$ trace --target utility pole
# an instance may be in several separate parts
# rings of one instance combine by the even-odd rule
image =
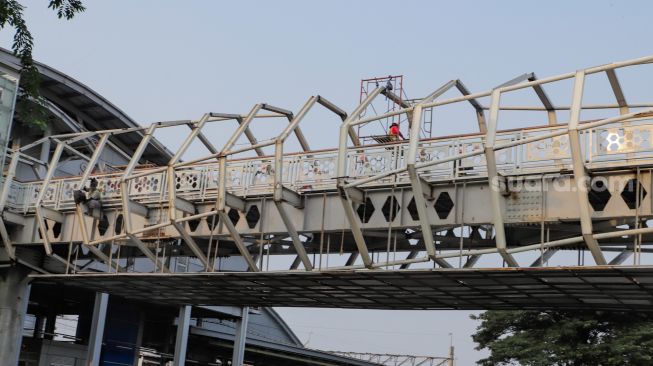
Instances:
[[[448,362],[448,366],[454,366],[454,353],[453,338],[453,334],[451,333],[449,333],[450,339],[450,344]]]

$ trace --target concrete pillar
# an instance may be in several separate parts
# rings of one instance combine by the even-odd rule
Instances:
[[[19,358],[22,340],[23,328],[24,322],[26,315],[30,289],[27,270],[21,267],[12,267],[5,269],[0,269],[0,366],[17,366]]]
[[[244,357],[246,340],[246,336],[248,323],[249,311],[249,307],[243,307],[241,313],[241,318],[237,320],[236,327],[232,359],[232,366],[242,366],[244,361]]]
[[[107,309],[108,305],[109,295],[105,293],[96,293],[90,332],[87,353],[87,359],[86,366],[98,366],[100,360],[102,345]]]
[[[190,306],[182,306],[179,311],[179,315],[177,325],[177,332],[176,337],[174,357],[173,366],[184,366],[185,364],[189,331],[191,311],[192,307]]]

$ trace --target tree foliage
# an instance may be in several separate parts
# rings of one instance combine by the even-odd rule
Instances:
[[[476,350],[487,349],[491,352],[490,356],[476,363],[485,366],[521,365],[526,366],[596,366],[653,365],[653,321],[647,316],[640,313],[605,312],[549,311],[488,311],[471,318],[482,321],[472,338],[478,345]]]
[[[32,56],[34,40],[27,26],[24,16],[24,6],[15,0],[0,0],[0,30],[8,26],[14,29],[12,51],[20,60],[22,66],[21,75],[21,91],[18,97],[17,108],[21,121],[29,125],[45,128],[45,122],[42,117],[43,113],[42,109],[43,101],[39,91],[40,77],[38,70],[34,64]],[[85,10],[81,0],[50,0],[47,7],[56,12],[59,18],[71,19],[77,14]]]

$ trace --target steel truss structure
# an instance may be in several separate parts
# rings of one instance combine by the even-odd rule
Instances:
[[[518,261],[518,253],[538,253],[533,266],[545,266],[557,249],[587,250],[596,265],[619,265],[634,254],[634,264],[640,264],[641,254],[649,252],[653,229],[645,224],[653,214],[652,190],[653,138],[653,101],[637,104],[626,101],[616,71],[650,63],[653,56],[589,68],[540,80],[528,73],[486,92],[470,93],[459,80],[452,80],[422,99],[405,102],[405,108],[362,119],[361,115],[378,96],[397,97],[381,85],[369,93],[350,114],[321,96],[311,96],[297,113],[264,103],[255,104],[247,114],[207,113],[197,120],[159,122],[141,127],[54,135],[12,150],[0,199],[0,233],[7,256],[45,274],[121,273],[134,271],[134,260],[149,260],[149,272],[174,273],[170,258],[191,257],[199,272],[219,271],[220,257],[240,256],[251,271],[315,271],[392,269],[401,271],[419,263],[446,268],[471,268],[484,256],[498,256],[492,267],[526,267],[532,264]],[[477,117],[478,134],[420,140],[424,111],[456,104],[470,104]],[[317,104],[325,108],[341,122],[337,149],[312,151],[299,125]],[[362,145],[355,128],[376,120],[406,114],[411,126],[408,140],[376,145]],[[93,174],[100,157],[115,135],[144,132],[144,137],[124,170],[106,174]],[[166,166],[141,166],[142,155],[157,130],[188,125],[189,132]],[[512,110],[545,112],[550,125],[500,131],[500,112]],[[587,76],[605,73],[616,103],[592,105],[582,103]],[[85,186],[92,176],[104,190],[103,209],[87,212],[73,201],[73,191]],[[287,118],[288,124],[274,139],[259,141],[249,127],[258,118]],[[55,171],[64,151],[89,162],[81,177],[55,178]],[[205,131],[207,124],[237,121],[237,128],[222,147],[216,147]],[[551,84],[573,80],[573,92],[568,106],[554,105],[543,89]],[[43,181],[20,182],[13,179],[19,161],[49,167]],[[539,106],[502,106],[501,98],[531,88],[543,105]],[[29,149],[46,142],[57,144],[48,162],[26,155]],[[619,111],[613,117],[581,122],[581,113],[592,110]],[[182,160],[190,145],[200,143],[211,153],[196,159]],[[294,255],[289,267],[269,266],[269,255]],[[284,148],[290,135],[295,134],[304,152],[284,153]],[[460,97],[441,99],[445,91],[459,89]],[[77,146],[94,144],[93,155],[84,154]],[[569,111],[569,120],[558,124],[558,111]],[[333,266],[334,256],[349,255],[345,262]],[[234,158],[245,152],[257,153],[255,158]],[[242,136],[249,140],[248,147],[235,145]],[[265,147],[274,147],[274,156],[265,156]]]

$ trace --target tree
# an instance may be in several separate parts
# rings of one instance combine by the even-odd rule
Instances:
[[[23,15],[24,6],[15,0],[0,0],[0,30],[10,25],[15,31],[13,39],[12,50],[21,61],[21,91],[18,97],[16,108],[21,115],[23,123],[36,126],[42,129],[46,127],[45,122],[40,116],[43,112],[43,100],[39,93],[40,75],[33,61],[32,52],[34,44],[33,39]],[[81,0],[49,0],[48,8],[56,12],[58,18],[72,19],[77,14],[85,10]]]
[[[598,366],[653,365],[653,321],[646,314],[633,312],[571,311],[488,311],[471,318],[482,321],[472,338],[478,345],[476,350],[489,349],[490,356],[476,363],[485,366],[521,365],[526,366]]]

